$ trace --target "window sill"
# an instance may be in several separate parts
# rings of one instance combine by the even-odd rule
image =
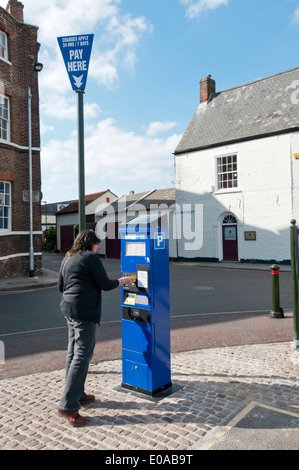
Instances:
[[[212,193],[215,195],[225,194],[230,193],[228,194],[234,193],[238,193],[242,192],[240,188],[226,188],[228,189],[217,190]]]
[[[1,57],[0,56],[0,60],[11,66],[12,66],[12,63],[5,58]]]

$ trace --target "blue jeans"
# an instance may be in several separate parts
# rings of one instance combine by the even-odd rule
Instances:
[[[77,410],[81,408],[79,400],[85,396],[84,388],[90,361],[93,355],[95,340],[96,324],[94,323],[71,320],[69,318],[68,323],[69,338],[66,365],[65,386],[60,405],[60,410]]]

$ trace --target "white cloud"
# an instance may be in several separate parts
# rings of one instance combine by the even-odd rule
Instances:
[[[200,15],[201,12],[207,10],[213,10],[217,8],[222,5],[228,5],[228,0],[180,0],[180,3],[187,6],[186,15],[188,18],[192,19]]]
[[[98,43],[96,43],[93,52],[90,67],[90,76],[94,78],[99,84],[103,84],[110,88],[118,86],[119,80],[118,68],[123,67],[127,70],[133,70],[136,62],[136,48],[143,34],[148,32],[152,32],[152,26],[148,24],[144,17],[133,18],[129,15],[121,15],[117,16],[111,16],[108,21],[103,35],[99,39]]]
[[[119,78],[118,69],[122,66],[129,70],[134,69],[136,62],[136,48],[143,35],[152,32],[152,25],[143,17],[132,18],[132,15],[123,13],[120,8],[121,0],[72,0],[72,3],[68,0],[38,0],[23,0],[25,21],[38,25],[38,39],[42,46],[39,58],[45,65],[45,69],[40,77],[40,85],[46,89],[50,88],[62,93],[68,80],[56,37],[77,34],[95,34],[89,70],[89,76],[95,79],[100,85],[104,85],[110,88],[118,86]]]
[[[110,118],[98,122],[96,126],[90,126],[85,136],[85,178],[86,194],[108,188],[115,191],[119,196],[120,188],[126,188],[121,192],[126,193],[133,189],[137,192],[163,186],[171,186],[173,177],[173,151],[182,136],[174,134],[165,138],[150,138],[120,129],[114,119]],[[51,176],[43,179],[43,193],[47,194],[55,192],[57,199],[71,199],[76,197],[77,187],[77,140],[75,135],[63,141],[53,140],[42,150],[42,171],[46,176],[49,172]],[[59,192],[65,196],[60,197]]]
[[[294,23],[298,23],[299,21],[299,7],[297,7],[292,16],[292,20]]]
[[[174,128],[177,124],[176,122],[160,122],[156,121],[158,122],[154,122],[149,125],[146,131],[146,135],[150,137],[153,137],[157,135],[162,133],[167,132]]]
[[[55,130],[54,126],[49,126],[45,125],[41,120],[40,125],[40,129],[41,135],[42,135],[48,132],[53,132]]]
[[[98,122],[97,127],[91,136],[87,138],[85,142],[86,148],[86,174],[92,174],[104,170],[111,176],[116,173],[116,168],[121,168],[117,178],[122,179],[134,175],[141,177],[141,175],[154,178],[156,173],[159,173],[163,168],[173,164],[173,150],[180,137],[176,135],[163,139],[154,139],[123,130],[118,128],[116,121],[111,118]]]
[[[77,120],[77,105],[75,96],[71,88],[56,37],[77,34],[95,34],[89,69],[87,86],[95,85],[91,81],[104,88],[111,90],[115,89],[121,85],[121,73],[134,71],[138,58],[138,45],[145,35],[152,33],[153,27],[145,17],[135,17],[122,11],[122,0],[35,0],[23,0],[25,22],[38,25],[38,40],[41,44],[38,60],[44,64],[44,69],[39,75],[39,81],[42,139],[41,165],[42,169],[42,191],[48,202],[76,198],[78,185],[77,167],[78,167],[76,126],[67,122]],[[117,195],[122,191],[127,192],[133,189],[137,192],[171,184],[173,177],[173,152],[181,137],[175,134],[168,135],[176,124],[172,122],[155,122],[149,125],[144,134],[137,134],[118,127],[117,121],[111,118],[100,120],[100,114],[104,112],[97,103],[87,101],[84,106],[85,126],[85,178],[86,193],[101,190],[110,187]],[[165,136],[161,137],[162,132],[169,132]]]
[[[44,134],[55,125],[55,121],[68,120],[75,120],[77,115],[76,103],[57,41],[57,37],[75,34],[88,34],[95,33],[88,75],[88,86],[90,80],[94,80],[96,84],[110,90],[118,88],[120,84],[120,69],[123,68],[126,72],[134,70],[137,60],[137,47],[144,34],[152,32],[152,25],[143,17],[135,17],[120,10],[121,0],[67,0],[38,0],[23,0],[25,21],[38,25],[38,40],[41,44],[38,60],[44,64],[43,72],[39,76],[41,118]],[[87,103],[85,107],[85,119],[97,118],[101,111],[99,105],[95,103]]]
[[[77,167],[78,165],[76,159],[77,152],[76,143],[76,139],[71,138],[64,141],[52,140],[46,144],[46,146],[42,148],[42,159],[41,163],[42,175],[42,191],[44,196],[48,202],[54,202],[65,199],[71,199],[76,198],[77,191]]]
[[[67,0],[38,0],[23,0],[25,22],[38,25],[38,40],[41,44],[39,55],[39,61],[45,65],[43,71],[39,76],[40,100],[43,120],[48,117],[62,119],[68,119],[76,116],[76,112],[70,100],[71,88],[65,67],[57,41],[57,37],[78,34],[95,34],[89,69],[88,80],[94,79],[98,85],[111,89],[118,88],[120,81],[119,71],[121,67],[127,71],[134,70],[137,60],[136,49],[144,34],[152,33],[152,25],[143,17],[133,17],[129,14],[124,13],[121,9],[122,0]],[[98,114],[95,104],[90,104],[89,109],[94,115]],[[7,1],[0,0],[1,4],[6,7]],[[44,123],[45,129],[49,125]]]
[[[25,21],[39,25],[39,38],[40,42],[54,48],[56,45],[56,37],[65,35],[80,34],[85,34],[93,30],[99,22],[103,23],[120,14],[118,7],[122,0],[72,0],[71,2],[68,0],[38,0],[22,0],[25,6],[24,11]],[[78,31],[78,25],[80,25],[80,31]]]
[[[119,80],[118,66],[116,58],[112,57],[112,53],[109,50],[108,52],[99,54],[92,54],[89,72],[89,76],[95,79],[99,85],[102,85],[109,89],[115,88],[118,86]]]

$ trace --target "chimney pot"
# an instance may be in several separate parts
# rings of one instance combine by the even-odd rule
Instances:
[[[215,80],[212,79],[210,74],[205,78],[200,80],[200,103],[204,103],[208,102],[209,98],[210,98],[211,94],[214,94],[216,89],[216,85]]]
[[[24,17],[23,12],[24,6],[20,1],[16,0],[9,0],[7,5],[6,9],[10,15],[14,17],[18,22],[24,22]]]

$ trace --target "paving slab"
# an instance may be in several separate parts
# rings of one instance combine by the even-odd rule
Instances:
[[[200,450],[241,449],[273,449],[298,450],[299,408],[299,356],[292,343],[282,343],[216,348],[172,354],[172,381],[175,386],[175,392],[161,399],[153,400],[121,389],[121,360],[107,361],[91,364],[87,380],[87,391],[96,395],[96,401],[80,411],[87,419],[87,425],[81,428],[73,428],[62,418],[56,414],[64,384],[64,369],[0,380],[0,449],[8,450],[81,450],[174,452],[194,455]]]

